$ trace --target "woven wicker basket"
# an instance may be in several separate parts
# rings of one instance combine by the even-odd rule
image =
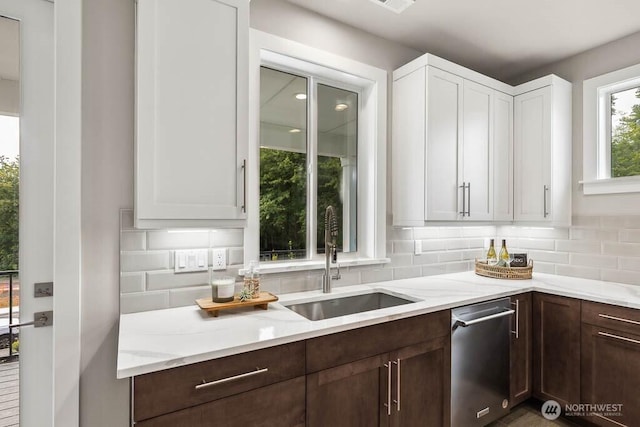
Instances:
[[[475,264],[475,272],[477,275],[494,278],[503,279],[516,279],[514,280],[528,279],[532,279],[533,261],[531,259],[526,267],[507,267],[491,266],[486,263],[476,259]]]

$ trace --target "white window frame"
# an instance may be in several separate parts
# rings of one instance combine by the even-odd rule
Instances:
[[[583,186],[583,194],[588,195],[640,192],[640,175],[636,176],[611,178],[611,94],[640,86],[640,64],[612,72],[583,81],[583,178],[580,182]]]
[[[247,203],[248,207],[247,224],[244,235],[244,262],[247,266],[249,261],[259,259],[259,181],[260,67],[265,66],[303,76],[315,76],[319,82],[358,92],[359,107],[358,132],[357,235],[357,252],[340,254],[338,260],[340,266],[364,265],[390,262],[386,257],[386,156],[387,114],[387,72],[378,68],[253,29],[250,34],[250,75],[249,148],[247,182]],[[289,261],[263,262],[260,266],[262,273],[318,269],[324,268],[324,256],[315,254],[315,235],[309,239],[314,244],[310,249],[314,255],[309,259]],[[315,197],[315,188],[311,188],[315,180],[308,180],[311,194]],[[315,153],[308,152],[315,165]],[[310,229],[315,230],[317,224],[311,224]]]

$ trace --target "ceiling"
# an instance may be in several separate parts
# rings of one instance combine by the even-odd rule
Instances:
[[[640,31],[640,0],[536,0],[532,1],[512,0],[419,0],[399,15],[380,6],[369,0],[286,0],[292,3],[360,29],[413,48],[419,51],[432,53],[477,71],[507,82],[523,73],[628,35]]]
[[[13,80],[19,80],[19,22],[15,20],[0,16],[0,79]]]

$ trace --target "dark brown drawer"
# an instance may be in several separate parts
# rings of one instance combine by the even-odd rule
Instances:
[[[305,377],[301,376],[287,381],[278,383],[240,394],[171,413],[136,423],[137,427],[245,427],[251,426],[274,427],[305,427]]]
[[[403,347],[427,341],[450,333],[450,310],[443,310],[438,312],[380,324],[338,333],[307,340],[307,373],[314,372],[384,353]]]
[[[138,421],[208,402],[300,376],[305,374],[305,346],[303,341],[259,350],[134,377],[134,389],[133,393],[134,419]],[[202,387],[206,383],[211,385]]]
[[[605,328],[621,331],[638,335],[640,335],[640,310],[611,305],[586,301],[582,301],[582,322]]]

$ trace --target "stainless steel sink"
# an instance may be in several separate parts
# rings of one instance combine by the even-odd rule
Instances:
[[[374,292],[352,296],[338,297],[303,303],[298,303],[284,304],[284,306],[310,320],[314,321],[337,317],[352,314],[376,310],[415,302],[415,301],[382,292]]]

